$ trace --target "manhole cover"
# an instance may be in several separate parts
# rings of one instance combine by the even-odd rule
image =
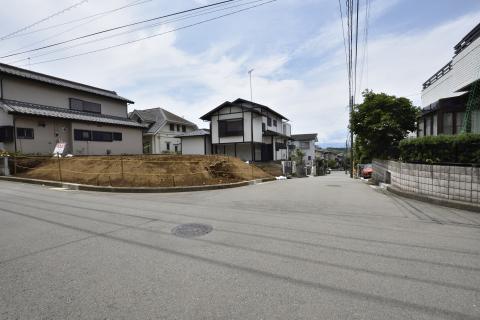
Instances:
[[[182,237],[188,238],[201,236],[210,233],[213,229],[213,227],[209,225],[203,224],[194,223],[190,223],[188,224],[183,224],[179,225],[172,229],[172,233],[177,236]]]

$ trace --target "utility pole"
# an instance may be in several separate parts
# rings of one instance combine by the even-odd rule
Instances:
[[[253,96],[252,81],[252,73],[254,70],[255,69],[251,69],[247,72],[249,73],[250,83],[250,97],[251,95],[250,99],[251,97],[250,101],[253,102]]]
[[[350,115],[349,120],[350,118],[350,177],[353,178],[353,168],[354,162],[353,158],[354,154],[353,148],[354,144],[353,139],[353,134],[351,120],[352,122],[353,104],[354,97],[350,95],[350,104],[349,102]]]

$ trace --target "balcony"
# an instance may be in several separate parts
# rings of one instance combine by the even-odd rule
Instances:
[[[445,75],[446,74],[451,71],[453,66],[452,61],[450,61],[436,73],[431,77],[424,83],[423,84],[423,88],[424,90],[430,86]]]

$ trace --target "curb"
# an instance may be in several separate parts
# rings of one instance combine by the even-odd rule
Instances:
[[[99,186],[70,183],[66,183],[55,181],[34,179],[6,176],[0,176],[0,180],[41,185],[53,187],[66,188],[72,190],[74,190],[104,192],[132,193],[162,193],[185,192],[201,191],[225,189],[240,187],[251,185],[253,185],[264,182],[275,181],[275,178],[265,178],[226,184],[211,185],[191,186],[167,187],[117,187]]]
[[[438,205],[458,209],[472,211],[480,213],[480,206],[472,203],[463,202],[454,200],[450,200],[434,197],[409,192],[401,190],[397,188],[390,186],[385,186],[388,191],[397,195],[416,200]]]

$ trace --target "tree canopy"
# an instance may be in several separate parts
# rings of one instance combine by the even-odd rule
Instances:
[[[416,128],[416,119],[419,112],[419,108],[414,106],[409,99],[381,93],[375,93],[370,90],[365,90],[362,94],[364,99],[363,103],[354,106],[351,116],[351,129],[356,136],[355,143],[355,156],[356,160],[362,163],[369,162],[374,158],[381,158],[385,159],[398,157],[398,145],[401,140],[407,137],[409,132],[413,132]]]

